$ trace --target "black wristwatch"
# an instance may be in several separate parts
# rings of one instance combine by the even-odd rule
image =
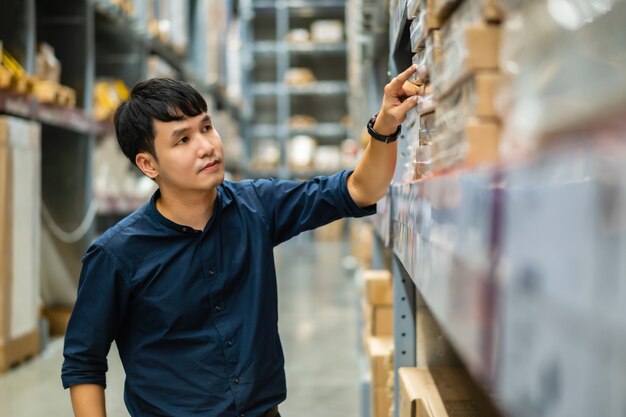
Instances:
[[[401,130],[401,126],[398,126],[397,130],[392,134],[388,136],[382,135],[375,131],[373,127],[375,123],[378,116],[378,112],[372,116],[367,125],[367,129],[370,136],[375,139],[382,142],[387,143],[391,143],[397,140],[400,134]]]

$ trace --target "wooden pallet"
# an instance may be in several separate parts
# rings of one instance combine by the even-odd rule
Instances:
[[[40,348],[40,339],[39,330],[36,329],[29,333],[16,339],[0,342],[0,374],[38,355]]]

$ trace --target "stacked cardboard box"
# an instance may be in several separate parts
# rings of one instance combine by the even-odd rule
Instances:
[[[484,394],[474,383],[464,370],[460,368],[400,368],[398,372],[400,387],[399,410],[398,417],[451,417],[455,416],[474,417],[499,416],[498,411],[488,400]]]
[[[6,116],[0,116],[0,373],[27,358],[36,355],[39,350],[39,336],[40,240],[40,124]]]
[[[416,81],[426,83],[418,110],[421,116],[419,135],[413,135],[415,155],[415,175],[417,179],[459,166],[472,166],[497,162],[500,133],[500,122],[492,104],[495,96],[496,87],[500,81],[498,60],[500,47],[500,25],[501,13],[496,0],[466,1],[425,0],[420,3],[418,17],[412,23],[411,42],[414,53],[414,62],[418,67]]]
[[[365,270],[363,274],[364,289],[363,308],[366,338],[373,336],[379,337],[384,336],[388,337],[393,335],[393,303],[392,280],[391,273],[386,270]]]
[[[358,219],[351,219],[349,225],[349,232],[351,249],[352,255],[356,258],[359,267],[367,269],[371,267],[374,234],[372,225],[364,220]]]
[[[394,343],[392,337],[376,337],[372,336],[367,339],[367,353],[370,361],[371,379],[371,413],[372,417],[388,417],[393,397],[393,390],[391,397],[389,394],[388,383],[390,375],[393,375],[393,353]]]
[[[314,230],[314,236],[317,241],[328,241],[326,242],[341,241],[344,237],[345,221],[342,219],[340,219],[321,227]]]

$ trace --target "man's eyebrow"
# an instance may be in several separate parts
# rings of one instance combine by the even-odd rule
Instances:
[[[191,127],[185,127],[174,130],[171,135],[171,138],[175,138],[179,136],[184,133],[188,132],[190,128]],[[211,121],[210,116],[206,115],[201,119],[200,124],[204,124]]]
[[[184,128],[177,129],[172,132],[171,137],[171,138],[175,138],[188,131],[189,129],[189,127],[182,127]]]

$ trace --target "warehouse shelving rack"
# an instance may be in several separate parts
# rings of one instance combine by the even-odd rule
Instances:
[[[394,325],[395,412],[398,417],[398,367],[458,367],[460,361],[480,387],[489,394],[504,416],[622,416],[626,411],[623,393],[626,388],[626,313],[626,169],[625,125],[623,108],[604,113],[594,121],[550,135],[553,145],[526,158],[471,170],[459,170],[419,181],[395,181],[373,221],[376,231],[374,265],[392,269],[394,290]],[[389,36],[389,72],[392,77],[411,62],[406,21],[401,21]],[[434,331],[417,340],[416,328],[425,315],[435,319]],[[394,255],[391,266],[380,261],[389,251]],[[621,5],[614,12],[624,15],[626,8]]]
[[[53,223],[44,228],[50,238],[43,241],[43,274],[55,274],[59,268],[47,268],[46,261],[53,258],[61,262],[68,276],[62,279],[75,283],[78,279],[82,255],[97,233],[95,222],[96,212],[92,189],[92,156],[96,143],[103,135],[112,133],[111,123],[97,123],[92,115],[93,87],[95,78],[103,76],[120,78],[130,87],[146,76],[148,56],[155,54],[172,66],[178,77],[191,83],[215,104],[216,108],[229,110],[237,118],[239,108],[226,99],[222,85],[208,83],[203,79],[206,62],[190,53],[185,54],[147,33],[146,0],[135,0],[136,16],[130,17],[111,1],[95,0],[72,0],[55,3],[37,0],[3,0],[0,18],[0,35],[5,47],[23,65],[27,72],[33,73],[36,44],[41,41],[50,43],[62,65],[61,83],[77,91],[77,109],[66,109],[38,103],[33,97],[0,92],[0,113],[38,121],[42,123],[42,200],[46,212],[44,218]],[[189,0],[189,39],[188,52],[202,50],[206,13],[199,13],[206,4],[206,0]],[[129,212],[106,214],[98,219],[99,229]],[[245,160],[229,164],[230,169],[241,170],[245,169]],[[82,230],[81,234],[67,233],[56,237],[53,230],[71,231]],[[58,304],[71,304],[72,300],[62,301]]]
[[[242,110],[242,119],[246,121],[242,126],[248,154],[253,155],[255,140],[263,138],[272,138],[277,141],[280,151],[280,161],[276,170],[249,170],[250,177],[306,178],[330,172],[310,171],[303,172],[290,170],[287,163],[287,144],[290,137],[299,134],[307,134],[314,137],[322,144],[337,144],[348,136],[348,129],[341,122],[340,118],[347,114],[347,103],[348,84],[346,80],[346,66],[344,57],[347,51],[346,43],[330,44],[309,43],[305,44],[291,44],[285,38],[291,29],[310,22],[315,18],[328,18],[344,20],[345,2],[340,0],[320,1],[271,1],[241,0],[240,5],[240,14],[242,18],[242,60],[244,64],[243,89],[250,98]],[[313,66],[325,75],[330,75],[330,79],[318,81],[311,85],[289,86],[283,82],[286,73],[295,62],[305,66]],[[320,123],[310,128],[289,128],[287,120],[296,113],[316,117]],[[323,66],[330,59],[331,65]],[[306,107],[306,112],[297,110]]]

